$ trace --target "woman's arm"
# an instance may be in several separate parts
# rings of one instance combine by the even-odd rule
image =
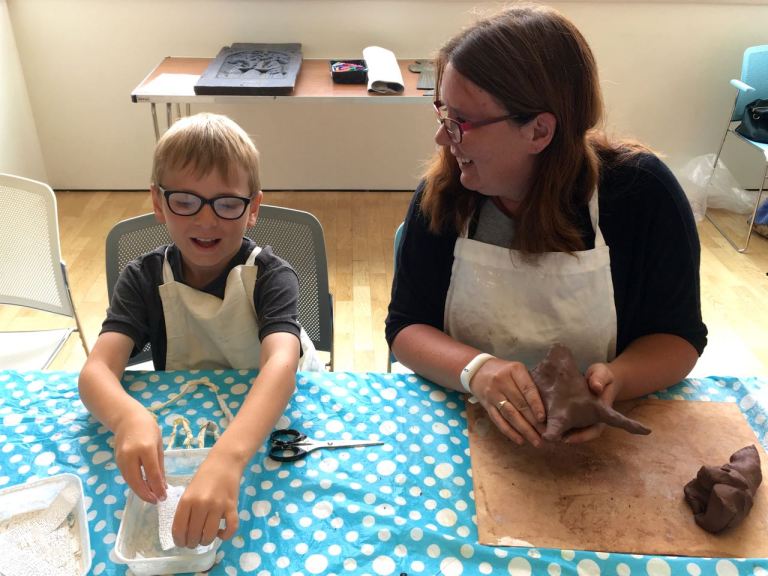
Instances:
[[[672,386],[685,378],[695,365],[698,358],[698,352],[689,342],[678,336],[667,334],[651,334],[637,339],[616,358],[607,365],[613,375],[613,385],[617,389],[613,397],[617,400],[633,399]],[[595,393],[600,394],[605,385],[598,376],[590,379],[590,385]]]
[[[538,391],[527,369],[523,363],[494,358],[483,364],[470,381],[471,392],[485,408],[490,418],[503,434],[518,444],[523,444],[526,440],[538,447],[542,441],[536,427],[545,421],[545,410]],[[422,324],[413,324],[399,331],[393,343],[393,351],[398,360],[422,376],[442,386],[464,392],[460,379],[461,370],[482,351],[457,341],[434,327]],[[498,406],[501,401],[506,401],[504,405]]]

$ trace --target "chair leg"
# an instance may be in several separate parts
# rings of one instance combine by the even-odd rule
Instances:
[[[718,150],[714,159],[713,166],[711,171],[710,176],[705,187],[705,191],[711,185],[717,166],[720,157],[729,131],[730,123],[726,130],[722,139]]]
[[[708,192],[714,178],[715,173],[728,133],[728,127],[727,127],[715,157],[709,179],[707,181],[704,191],[706,196],[708,196]],[[743,252],[746,248],[740,249],[731,239],[726,232],[717,223],[710,215],[709,211],[705,209],[705,217],[728,242],[733,248],[739,252]]]
[[[67,268],[63,261],[61,263],[61,268],[68,299],[70,307],[72,311],[76,326],[76,329],[79,335],[86,357],[89,355],[89,350],[76,308],[74,302],[69,284]]]
[[[75,310],[74,315],[78,333],[80,337],[81,343],[85,353],[86,357],[89,355],[89,349],[85,337],[83,330],[81,326],[79,318]]]
[[[749,222],[746,239],[743,247],[739,247],[710,215],[708,211],[704,214],[706,218],[737,252],[744,253],[747,251],[750,241],[754,225],[756,214],[761,202],[763,192],[765,188],[765,181],[768,176],[768,161],[766,161],[764,172],[756,199]],[[711,184],[714,176],[718,161],[722,151],[725,141],[725,136],[716,155],[710,177],[705,188],[706,191]]]
[[[766,161],[763,177],[762,176],[760,187],[750,220],[746,242],[743,250],[739,250],[739,252],[746,252],[747,248],[748,248],[757,212],[760,205],[765,184],[766,177],[768,177],[768,161]]]
[[[710,175],[704,189],[705,195],[708,195],[708,190],[712,183],[715,172],[726,140],[729,132],[731,123],[737,102],[738,102],[738,94],[736,94],[730,116],[719,147],[715,157]],[[726,233],[710,216],[708,210],[705,210],[705,216],[722,236],[728,241],[731,246],[739,252],[742,253],[746,250],[748,244],[749,238],[748,236],[746,245],[740,249],[730,238]],[[750,235],[751,233],[751,225],[750,227]]]
[[[84,334],[77,311],[72,296],[68,281],[65,282],[67,292],[76,326],[76,329],[80,337],[81,343],[83,347],[86,357],[89,355],[89,349],[86,342]]]
[[[48,358],[44,364],[42,370],[47,370],[53,361],[59,353],[63,348],[72,332],[69,332],[65,338],[61,339],[57,347],[53,350]]]

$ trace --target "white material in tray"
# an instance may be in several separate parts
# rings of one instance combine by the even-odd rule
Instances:
[[[2,573],[8,576],[82,576],[89,573],[91,565],[91,550],[82,483],[78,476],[66,473],[13,486],[0,491],[0,556],[3,560]]]

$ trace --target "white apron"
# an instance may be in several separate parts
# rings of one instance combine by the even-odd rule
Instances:
[[[451,281],[446,301],[444,319],[446,332],[455,339],[501,358],[520,361],[530,368],[544,358],[549,347],[557,341],[571,348],[582,373],[591,363],[611,361],[615,356],[617,325],[609,252],[599,226],[597,191],[589,202],[590,219],[595,233],[595,248],[570,255],[566,253],[547,252],[531,263],[524,261],[520,252],[468,239],[466,230],[456,241]]]
[[[167,258],[167,249],[163,265],[163,283],[159,288],[164,313],[167,343],[166,370],[215,369],[258,369],[260,360],[259,328],[253,302],[253,295],[258,269],[254,262],[261,249],[257,246],[250,254],[245,264],[234,267],[228,274],[223,300],[176,281]],[[306,332],[301,327],[300,340],[303,353],[299,366],[299,370],[321,370],[322,365]]]

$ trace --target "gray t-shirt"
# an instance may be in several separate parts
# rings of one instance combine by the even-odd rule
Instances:
[[[163,283],[163,260],[167,246],[161,246],[126,265],[118,278],[101,332],[117,332],[129,336],[134,342],[133,355],[137,354],[150,342],[155,370],[165,370],[167,343],[165,322],[159,288]],[[253,296],[259,330],[259,340],[274,332],[287,332],[299,337],[298,306],[299,287],[298,278],[292,267],[273,253],[270,246],[262,248],[255,260],[258,270]],[[248,238],[244,238],[239,251],[218,277],[201,291],[223,299],[227,277],[232,268],[245,263],[256,244]],[[169,245],[168,258],[175,280],[184,282],[180,254],[175,245]]]
[[[476,226],[470,234],[471,238],[480,242],[497,246],[506,247],[510,247],[515,233],[515,221],[502,212],[496,204],[491,200],[486,198],[479,208],[476,220]]]

